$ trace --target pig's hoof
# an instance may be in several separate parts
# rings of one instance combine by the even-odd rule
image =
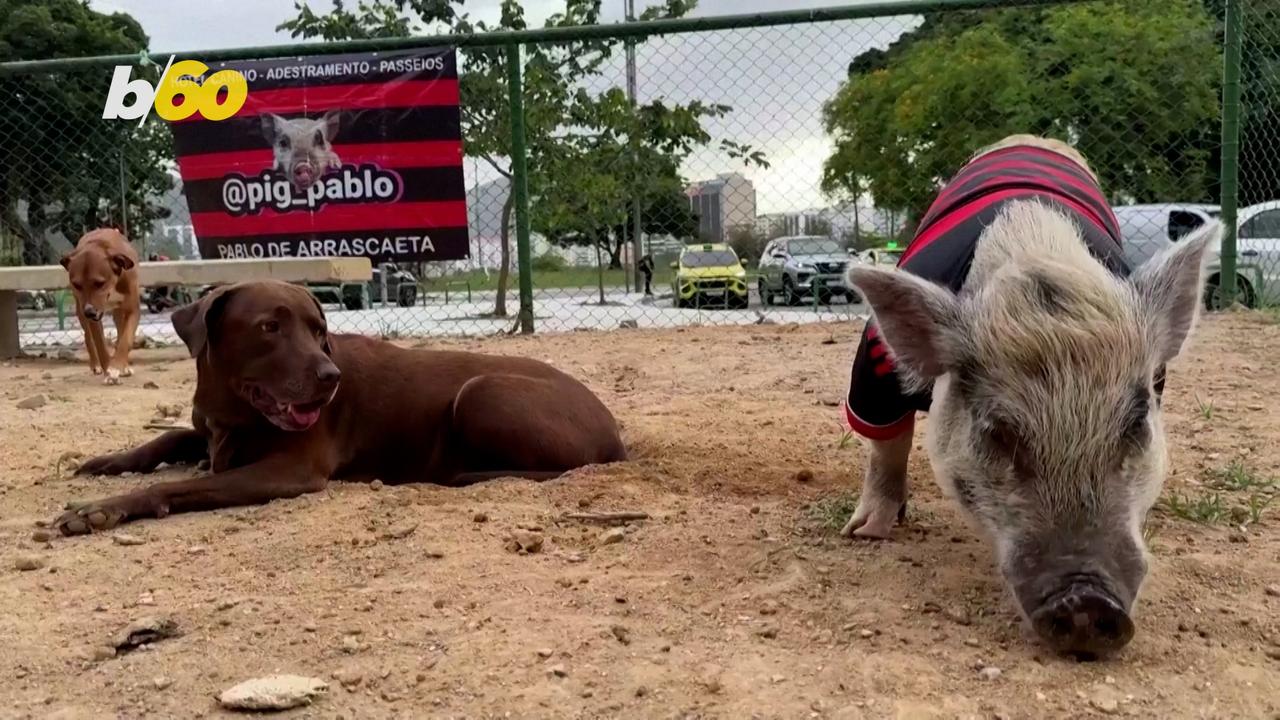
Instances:
[[[864,501],[860,501],[853,515],[840,532],[842,536],[869,539],[890,539],[894,525],[905,517],[905,503]]]

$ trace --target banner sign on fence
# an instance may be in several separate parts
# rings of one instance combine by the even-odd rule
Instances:
[[[213,63],[209,71],[234,70],[243,75],[249,87],[244,106],[231,118],[212,122],[197,115],[171,124],[178,163],[201,255],[207,258],[368,256],[373,262],[455,260],[469,255],[456,56],[453,49],[438,49]]]

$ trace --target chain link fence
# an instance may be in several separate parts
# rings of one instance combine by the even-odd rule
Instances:
[[[1238,4],[1239,22],[1227,24],[1230,33],[1238,26],[1241,42],[1239,73],[1239,143],[1237,213],[1237,256],[1239,265],[1237,299],[1250,307],[1280,305],[1280,4],[1255,0]]]
[[[849,262],[894,263],[939,185],[978,149],[1011,133],[1031,132],[1067,139],[1085,153],[1117,211],[1131,263],[1137,264],[1222,210],[1224,0],[1154,0],[987,3],[934,0],[872,17],[863,11],[712,23],[704,30],[639,23],[596,32],[465,38],[459,48],[470,259],[385,267],[359,303],[345,299],[341,289],[317,288],[335,330],[393,337],[503,333],[521,330],[519,280],[526,273],[533,293],[523,329],[547,332],[717,324],[832,321],[861,316],[866,309],[841,278]],[[84,230],[106,224],[124,229],[144,257],[195,258],[198,251],[167,125],[155,118],[144,124],[100,120],[112,70],[108,64],[56,72],[0,69],[0,263],[14,265],[54,264]],[[1250,304],[1273,303],[1280,255],[1280,6],[1261,0],[1245,0],[1242,25],[1239,298]],[[52,289],[21,296],[21,340],[27,348],[80,342],[65,292]],[[529,208],[523,219],[515,196],[506,79],[496,69],[519,47]],[[147,313],[139,333],[161,342],[174,340],[163,311]],[[528,222],[527,268],[520,265],[520,219]],[[154,81],[159,67],[134,68]],[[342,49],[317,43],[316,54]]]

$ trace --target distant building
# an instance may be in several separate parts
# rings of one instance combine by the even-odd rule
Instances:
[[[858,207],[856,212],[852,204],[838,207],[813,208],[795,212],[776,213],[759,216],[754,225],[754,233],[762,237],[774,237],[796,235],[828,235],[836,239],[852,238],[855,234],[855,225],[860,229],[857,234],[873,233],[882,237],[891,237],[902,230],[903,215],[864,205]]]
[[[723,173],[713,179],[697,182],[686,188],[691,210],[699,219],[699,240],[725,242],[733,230],[743,228],[752,229],[756,221],[756,191],[752,182],[740,173]]]

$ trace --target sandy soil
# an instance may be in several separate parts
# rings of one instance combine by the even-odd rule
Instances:
[[[113,533],[42,543],[32,537],[36,522],[53,518],[66,500],[104,495],[189,472],[170,468],[151,478],[72,478],[57,469],[64,452],[102,453],[145,441],[156,404],[189,402],[195,366],[174,349],[142,352],[138,374],[122,387],[101,387],[82,364],[33,359],[0,367],[0,718],[223,717],[213,696],[243,679],[280,672],[324,678],[330,692],[294,717],[747,718],[1029,718],[1100,716],[1218,718],[1280,717],[1280,600],[1265,588],[1280,585],[1280,501],[1253,523],[1237,507],[1235,519],[1200,525],[1161,510],[1152,517],[1153,572],[1141,601],[1138,638],[1111,662],[1078,664],[1051,656],[1025,637],[993,569],[991,551],[933,485],[922,452],[912,459],[912,515],[890,543],[849,542],[835,533],[865,462],[859,443],[843,441],[838,407],[859,328],[849,324],[591,333],[442,344],[544,358],[582,378],[605,398],[624,425],[635,458],[626,464],[586,469],[554,482],[501,481],[465,489],[334,484],[326,493],[260,506],[135,523]],[[1172,458],[1166,497],[1205,498],[1213,471],[1236,461],[1263,478],[1280,475],[1280,325],[1248,314],[1211,318],[1170,376],[1166,405]],[[125,625],[149,614],[173,619],[181,635],[114,658],[101,650]],[[606,527],[560,518],[582,509],[647,511],[653,519],[632,523],[620,543],[601,543]],[[546,543],[536,555],[510,552],[505,538],[520,525],[540,527]],[[1256,490],[1220,492],[1226,512],[1260,496]],[[37,392],[49,401],[34,411],[14,407]],[[125,546],[112,539],[122,531],[145,542]]]

